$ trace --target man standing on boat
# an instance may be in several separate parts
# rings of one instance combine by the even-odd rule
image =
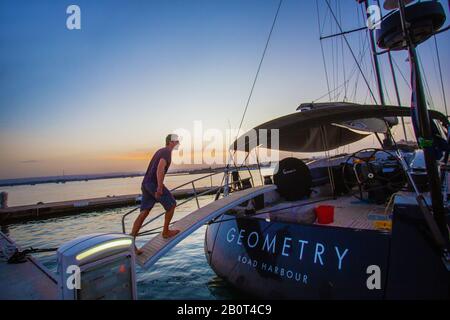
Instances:
[[[164,224],[162,235],[165,239],[171,237],[179,233],[179,230],[170,230],[169,225],[174,213],[176,202],[173,196],[170,192],[164,185],[164,179],[171,163],[171,154],[173,150],[178,148],[179,144],[179,140],[177,134],[169,134],[166,138],[166,147],[159,149],[153,156],[150,162],[146,173],[143,180],[141,188],[142,192],[141,211],[134,223],[131,235],[136,237],[144,221],[157,201],[166,209]],[[137,249],[135,253],[140,254],[143,253]]]

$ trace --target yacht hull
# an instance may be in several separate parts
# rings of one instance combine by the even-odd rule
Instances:
[[[373,299],[432,298],[449,299],[449,274],[429,238],[423,236],[424,221],[418,207],[404,204],[395,208],[392,232],[383,232],[375,230],[362,230],[346,228],[278,222],[272,222],[260,219],[224,215],[218,220],[209,224],[205,236],[205,252],[208,262],[216,274],[228,281],[232,285],[250,296],[267,299]]]

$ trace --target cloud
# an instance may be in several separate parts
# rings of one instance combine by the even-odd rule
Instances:
[[[42,162],[39,160],[22,160],[24,161],[18,161],[23,164],[29,164]]]
[[[140,161],[145,160],[149,160],[149,159],[153,153],[154,152],[149,152],[149,150],[143,151],[145,150],[142,150],[138,151],[134,151],[111,154],[108,154],[100,157],[100,159],[109,160],[136,160]]]

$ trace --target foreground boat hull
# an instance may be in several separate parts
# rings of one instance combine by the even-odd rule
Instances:
[[[215,272],[234,286],[251,296],[274,299],[350,299],[449,298],[449,274],[429,239],[423,236],[423,220],[418,207],[404,204],[396,207],[394,217],[392,233],[378,231],[296,224],[225,215],[208,226],[205,237],[205,254],[210,265]]]

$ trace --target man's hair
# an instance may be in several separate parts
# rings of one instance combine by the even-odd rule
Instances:
[[[169,144],[171,141],[172,134],[168,134],[166,137],[165,142],[166,140],[166,146],[169,145]]]

